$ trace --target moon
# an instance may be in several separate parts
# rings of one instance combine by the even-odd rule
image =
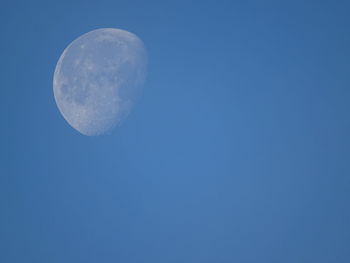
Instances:
[[[141,93],[147,70],[147,52],[141,39],[134,34],[125,30],[110,28],[103,28],[88,32],[75,39],[63,52],[58,61],[55,70],[53,80],[53,87],[54,97],[58,108],[66,121],[75,129],[83,135],[94,136],[109,133],[127,117]]]

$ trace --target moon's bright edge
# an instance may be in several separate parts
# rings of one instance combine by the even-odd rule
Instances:
[[[109,28],[104,28],[91,31],[77,38],[64,50],[57,63],[54,74],[53,83],[53,90],[56,103],[65,120],[75,129],[84,135],[93,136],[111,132],[114,127],[119,124],[127,117],[140,94],[145,79],[147,67],[147,55],[143,42],[134,34],[124,30]]]

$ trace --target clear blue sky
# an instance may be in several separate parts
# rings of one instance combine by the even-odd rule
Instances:
[[[4,0],[0,8],[0,120],[0,262],[9,263],[141,263],[350,263],[350,30],[349,1],[134,1],[16,1]],[[149,74],[142,99],[126,122],[112,136],[86,137],[73,130],[60,115],[53,98],[52,79],[55,66],[62,51],[72,40],[84,33],[102,27],[116,27],[136,33],[144,42],[149,52]]]

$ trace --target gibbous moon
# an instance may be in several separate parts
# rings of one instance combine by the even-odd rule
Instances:
[[[53,83],[54,96],[58,107],[65,120],[75,129],[84,135],[93,136],[111,132],[114,127],[118,125],[127,117],[136,101],[140,95],[145,78],[147,65],[147,54],[142,41],[134,34],[124,30],[109,28],[104,28],[91,31],[77,38],[64,50],[57,63],[54,74]]]

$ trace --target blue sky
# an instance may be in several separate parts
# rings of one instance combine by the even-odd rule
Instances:
[[[350,262],[350,138],[350,68],[349,1],[101,1],[2,1],[0,11],[1,54],[0,103],[1,130],[0,143],[0,262],[13,263],[100,262],[201,263],[344,262]],[[126,122],[110,136],[86,137],[73,130],[60,115],[53,98],[52,81],[55,65],[64,48],[74,39],[84,33],[102,27],[116,27],[136,33],[144,42],[149,54],[149,72],[142,99]]]

